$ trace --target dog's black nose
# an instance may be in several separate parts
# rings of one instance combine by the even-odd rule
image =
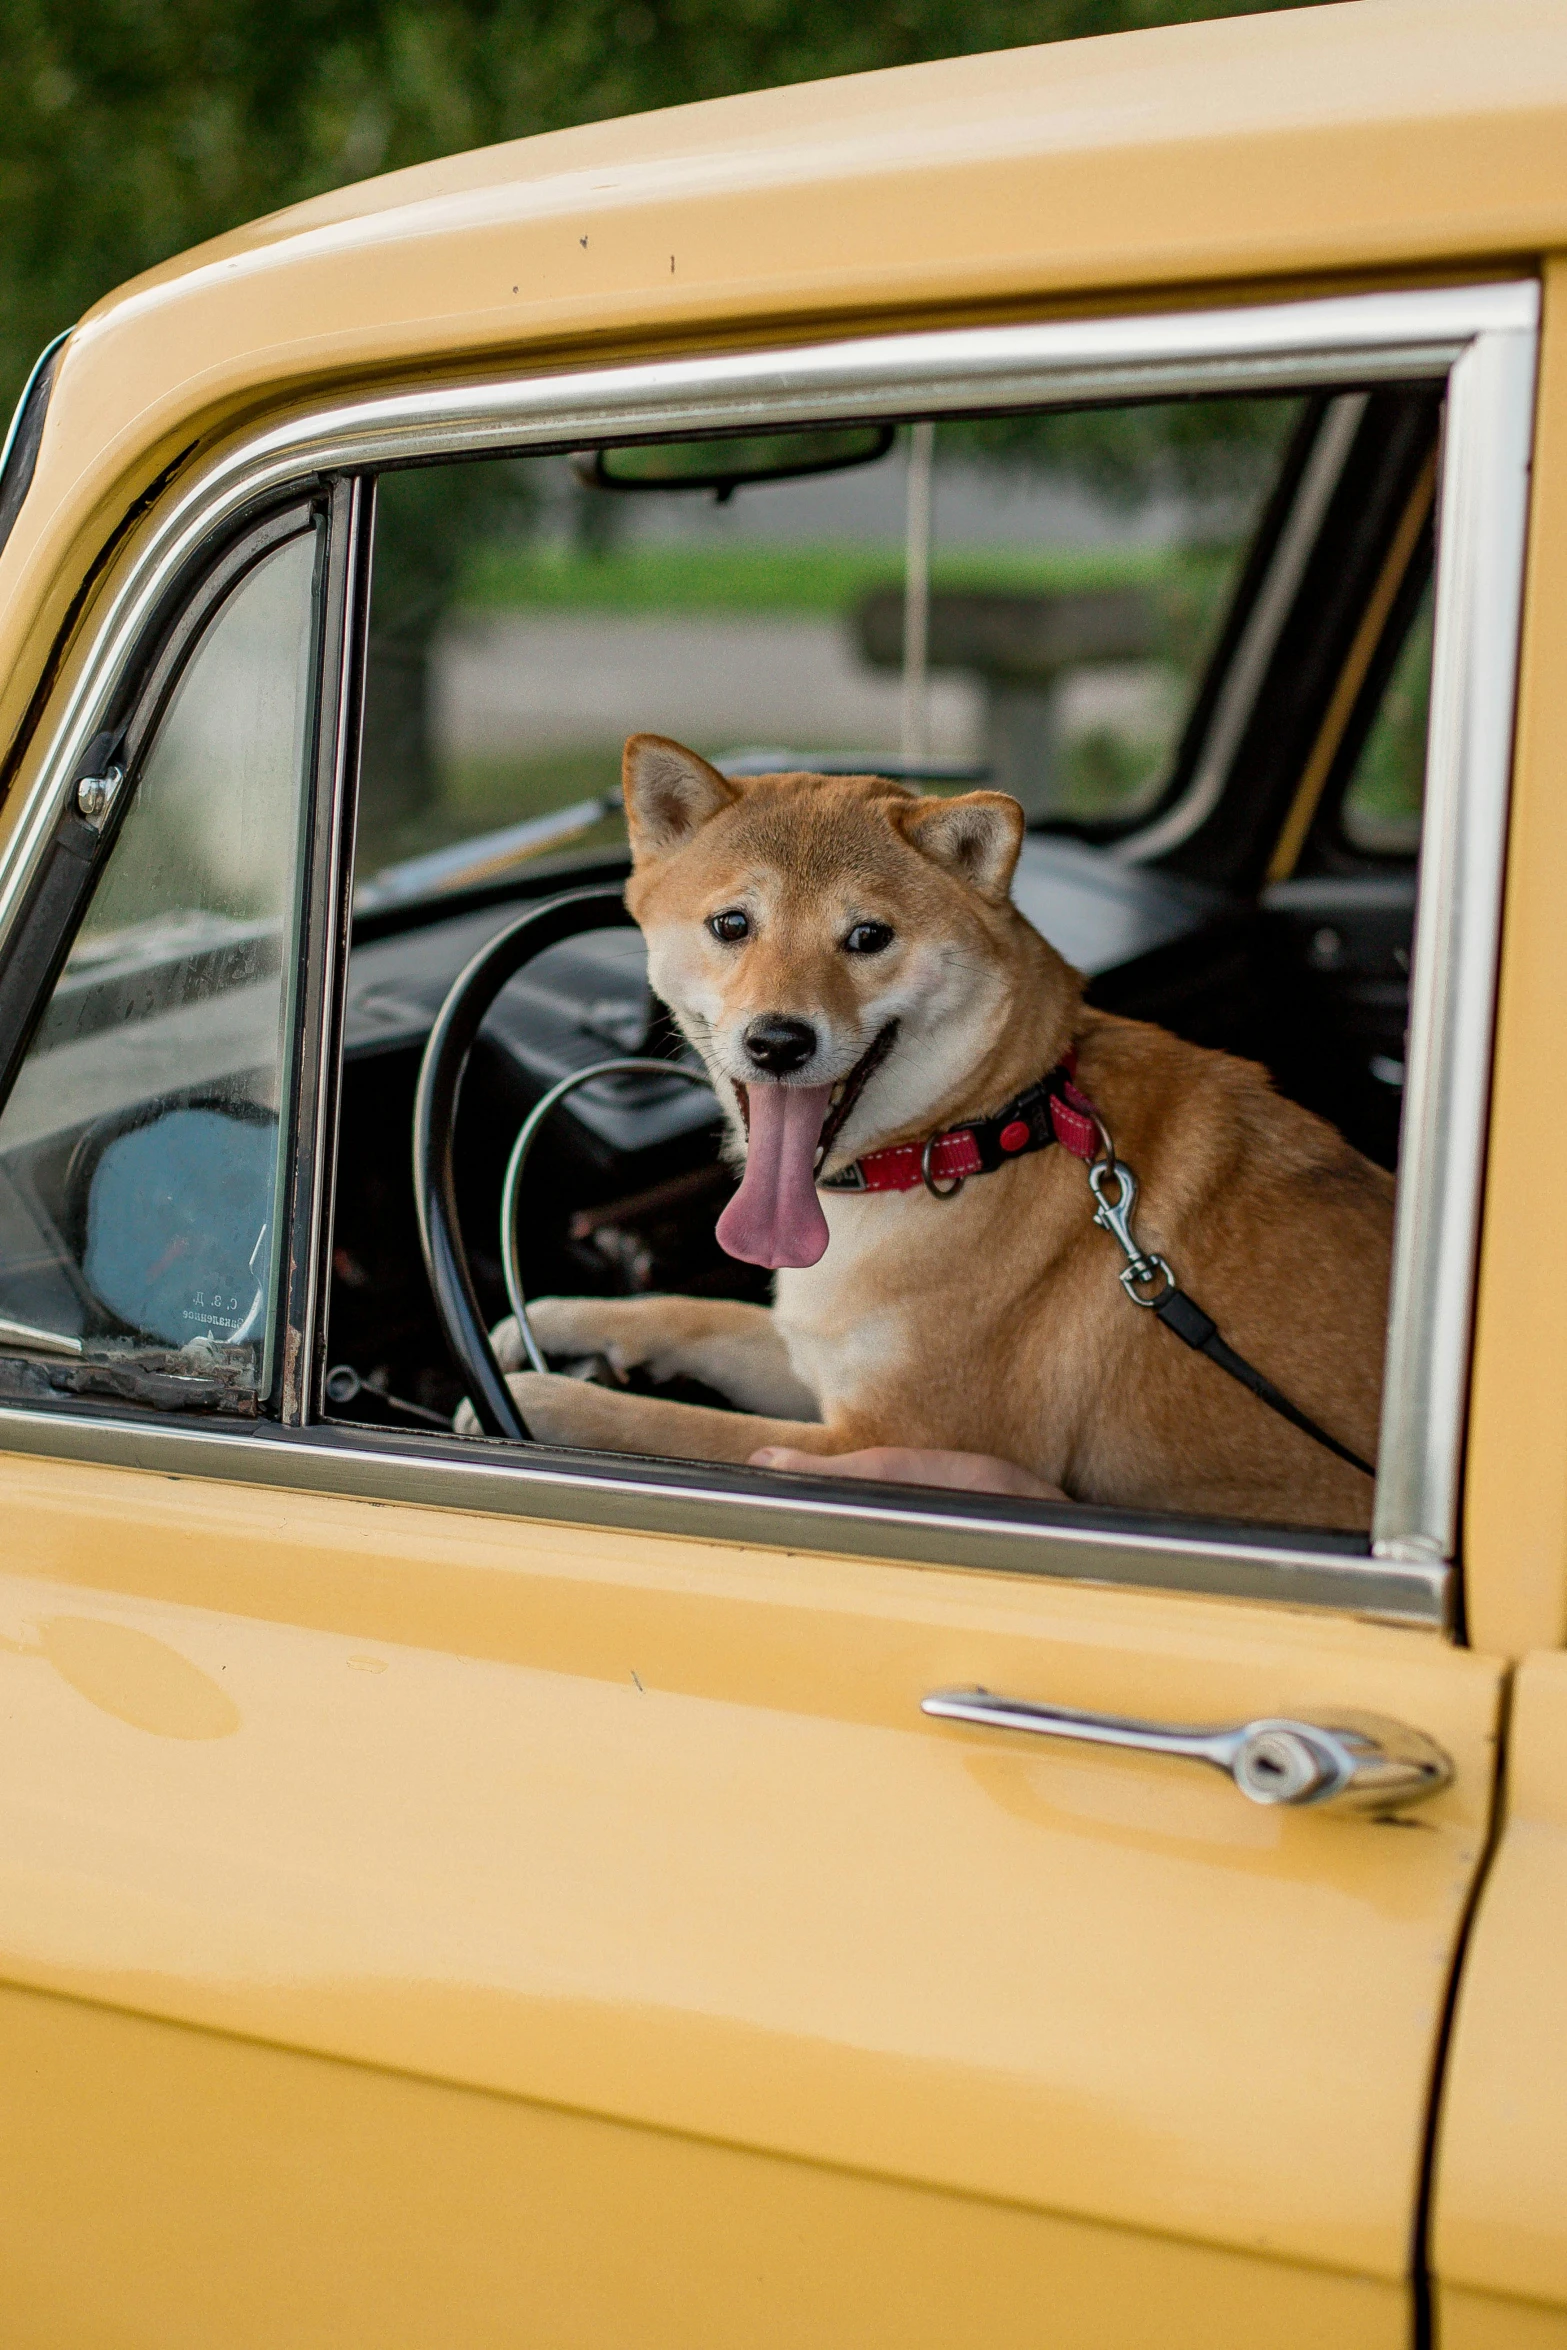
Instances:
[[[805,1021],[781,1015],[761,1015],[751,1022],[744,1036],[745,1050],[758,1068],[780,1078],[804,1066],[816,1050],[817,1040],[813,1027]]]

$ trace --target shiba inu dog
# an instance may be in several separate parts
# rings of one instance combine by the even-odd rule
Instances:
[[[1394,1184],[1321,1120],[1278,1096],[1260,1068],[1085,1006],[1079,977],[1010,903],[1024,816],[1014,800],[988,791],[944,800],[877,778],[785,774],[734,782],[676,742],[641,734],[625,747],[624,786],[634,866],[626,899],[646,938],[651,981],[712,1074],[744,1177],[717,1230],[731,1254],[777,1270],[773,1307],[682,1298],[542,1299],[529,1310],[539,1342],[552,1355],[601,1350],[616,1365],[699,1378],[739,1407],[713,1410],[523,1371],[510,1380],[529,1428],[542,1441],[694,1459],[820,1461],[877,1448],[934,1448],[1015,1465],[1015,1488],[1107,1504],[1347,1528],[1369,1523],[1372,1478],[1266,1405],[1130,1300],[1112,1222],[1096,1224],[1088,1164],[1108,1143],[1138,1182],[1136,1245],[1211,1316],[1226,1342],[1340,1447],[1371,1462],[1377,1436]],[[496,1332],[504,1365],[521,1361],[514,1323]]]

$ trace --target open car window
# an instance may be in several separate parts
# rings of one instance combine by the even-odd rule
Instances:
[[[371,394],[332,475],[302,440],[299,478],[324,530],[313,603],[314,779],[295,806],[294,907],[279,943],[275,1081],[242,1038],[215,1099],[148,1083],[153,1126],[177,1109],[198,1181],[203,1133],[254,1206],[258,1135],[275,1116],[273,1214],[248,1239],[288,1298],[237,1384],[175,1365],[171,1315],[88,1246],[89,1149],[18,1137],[27,1184],[0,1351],[15,1398],[253,1409],[263,1390],[281,1444],[210,1430],[160,1442],[293,1475],[492,1496],[495,1508],[1037,1569],[1291,1591],[1439,1615],[1451,1588],[1486,1073],[1478,1045],[1493,982],[1529,428],[1530,297],[1503,287],[1214,313],[1201,319],[1052,325],[967,335],[962,397],[997,391],[989,413],[959,414],[936,344],[812,349],[823,389],[783,409],[768,362],[725,361],[677,445],[647,431],[668,393],[655,370],[617,374],[613,401],[524,374],[431,399],[415,428]],[[1057,1476],[1067,1498],[932,1498],[910,1478],[865,1497],[821,1453],[810,1477],[751,1462],[731,1421],[722,1456],[556,1431],[529,1448],[484,1390],[506,1391],[487,1338],[517,1293],[634,1305],[654,1291],[752,1311],[768,1298],[768,1271],[717,1242],[743,1141],[731,1101],[729,1146],[621,901],[629,860],[613,765],[625,729],[683,736],[722,798],[798,762],[822,777],[890,777],[934,810],[1003,779],[1028,818],[1009,887],[1017,910],[1081,978],[1090,1022],[1115,1014],[1263,1068],[1278,1097],[1335,1129],[1397,1226],[1381,1446],[1364,1396],[1350,1450],[1379,1459],[1374,1512],[1269,1513],[1241,1494],[1181,1497],[1150,1473],[1133,1498]],[[174,661],[145,641],[190,590],[172,508],[129,557],[7,841],[0,960],[0,1092],[37,1105],[36,1068],[87,1043],[51,1001],[142,954],[154,970],[239,948],[245,981],[262,982],[270,910],[180,890],[82,926],[119,822],[78,817],[76,794],[122,756],[134,789],[162,715],[136,681],[153,662],[170,692],[221,598],[214,573]],[[583,888],[601,895],[501,990],[470,1053],[447,1054],[445,1118],[420,1074],[461,972],[532,908]],[[734,1414],[726,1379],[617,1356],[557,1326],[541,1354],[584,1397],[623,1385],[669,1409]],[[174,1299],[205,1349],[242,1346],[257,1290],[230,1279]],[[275,472],[253,505],[211,494],[209,550],[271,511]],[[1354,1286],[1377,1322],[1351,1339],[1358,1377],[1384,1360],[1382,1274]],[[470,1286],[472,1346],[437,1299],[458,1271]],[[1419,754],[1425,599],[1431,606],[1430,744]],[[107,1415],[58,1410],[59,1442],[87,1443]],[[1038,399],[1096,385],[1094,409],[1024,409]],[[459,1407],[474,1396],[496,1445],[471,1445]],[[764,479],[767,442],[815,452]],[[1115,1299],[1110,1223],[1094,1239]],[[365,655],[373,514],[376,620]],[[1454,368],[1478,391],[1445,405]],[[135,1101],[105,1113],[139,1132]]]
[[[312,743],[321,528],[304,513],[292,533],[267,546],[204,620],[149,739],[106,779],[102,816],[119,827],[0,1117],[0,1334],[28,1352],[5,1366],[13,1392],[102,1394],[187,1409],[252,1412],[271,1386],[285,1095],[296,1006],[302,835]]]
[[[448,1428],[463,1395],[433,1303],[405,1155],[422,1053],[457,973],[533,899],[626,872],[617,769],[626,734],[677,737],[738,781],[788,768],[883,774],[939,796],[997,787],[1020,801],[1030,825],[1011,888],[1015,904],[1086,979],[1089,1003],[1256,1062],[1381,1167],[1396,1162],[1413,919],[1413,835],[1400,833],[1401,875],[1387,895],[1388,843],[1357,847],[1347,771],[1375,763],[1394,724],[1406,767],[1421,751],[1406,714],[1412,610],[1429,578],[1438,397],[1398,388],[889,426],[872,458],[840,473],[713,486],[724,443],[683,444],[700,492],[638,451],[616,487],[601,453],[429,466],[381,481],[323,1409],[358,1425]],[[517,1296],[770,1298],[772,1280],[714,1237],[736,1179],[713,1100],[650,981],[637,932],[603,927],[554,945],[502,992],[465,1080],[453,1150],[454,1192],[480,1310],[497,1326]],[[709,1409],[735,1402],[703,1381],[570,1346],[548,1352],[550,1369]],[[673,1064],[571,1082],[617,1055]],[[520,1153],[518,1129],[563,1087]]]

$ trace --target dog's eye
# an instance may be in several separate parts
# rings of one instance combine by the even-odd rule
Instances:
[[[747,915],[737,908],[716,913],[708,918],[707,926],[712,935],[722,943],[738,943],[750,935],[750,924]]]
[[[868,955],[880,953],[892,942],[894,934],[891,926],[879,921],[870,920],[856,923],[844,941],[845,950],[850,953]]]

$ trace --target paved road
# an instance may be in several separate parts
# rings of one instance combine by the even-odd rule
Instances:
[[[637,730],[665,733],[710,752],[750,744],[894,751],[899,743],[900,699],[897,678],[862,667],[841,627],[827,620],[714,616],[665,620],[611,615],[527,614],[474,617],[454,626],[439,649],[436,668],[436,733],[444,753],[457,757],[524,756],[531,752],[611,746]],[[1078,673],[1066,682],[1061,722],[1068,736],[1104,725],[1136,734],[1161,731],[1171,718],[1168,682],[1145,669],[1110,667]],[[937,675],[930,683],[931,752],[942,759],[975,760],[984,757],[984,691],[974,679]]]
[[[594,614],[478,616],[455,625],[438,651],[435,729],[444,750],[455,756],[483,756],[612,743],[637,730],[663,733],[710,751],[750,743],[895,750],[899,739],[900,703],[898,679],[861,667],[841,626],[828,620],[715,616],[667,620]],[[977,757],[983,726],[982,690],[971,680],[942,677],[930,684],[931,750],[943,759]]]

